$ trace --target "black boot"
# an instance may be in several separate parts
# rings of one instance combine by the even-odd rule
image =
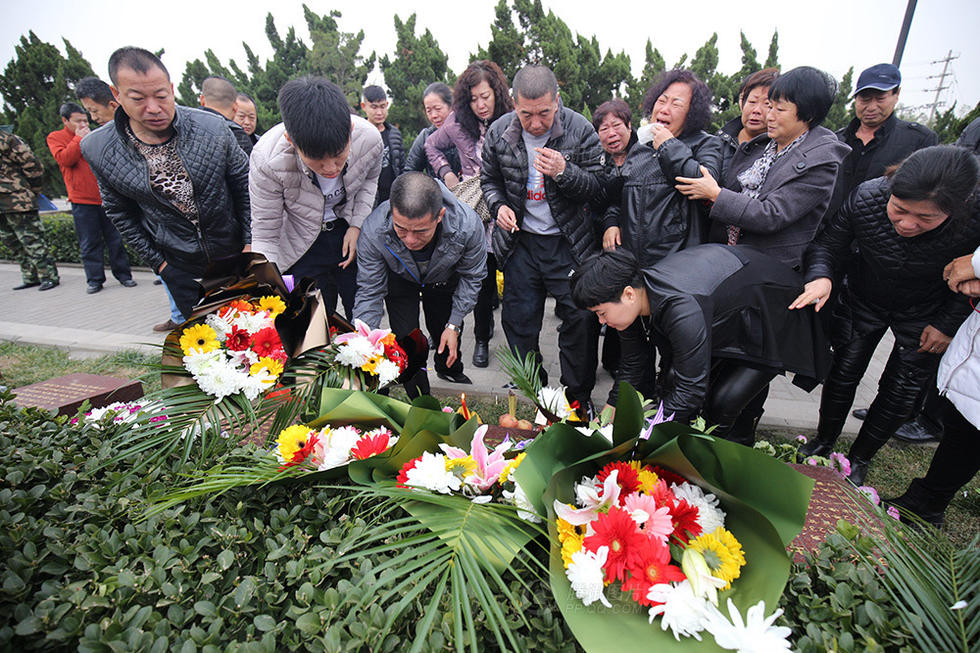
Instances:
[[[847,479],[857,486],[864,485],[870,463],[875,454],[886,444],[889,438],[887,435],[882,438],[877,430],[873,430],[877,420],[872,419],[865,421],[849,451],[848,456],[851,466],[851,473]]]
[[[830,436],[819,433],[799,447],[798,452],[799,456],[803,459],[813,456],[827,457],[833,451],[833,447],[837,439],[837,435]]]
[[[885,500],[885,504],[897,507],[901,511],[909,513],[937,528],[941,528],[944,522],[944,514],[945,510],[955,494],[935,492],[926,488],[921,478],[915,478],[904,494],[894,499]]]
[[[848,481],[859,487],[864,485],[868,470],[870,460],[862,459],[850,454],[849,459],[851,467],[851,472],[847,478]]]
[[[488,367],[489,361],[489,355],[488,342],[476,340],[472,361],[472,362],[475,367],[484,368]]]

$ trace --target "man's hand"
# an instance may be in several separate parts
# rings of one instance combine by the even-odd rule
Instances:
[[[442,353],[448,346],[448,356],[446,362],[447,367],[451,367],[456,361],[458,357],[458,334],[453,330],[445,328],[441,336],[437,353]]]
[[[676,179],[677,183],[674,188],[687,197],[692,200],[708,200],[712,202],[716,201],[721,189],[716,181],[704,166],[699,166],[702,176],[698,178],[678,177]]]
[[[827,301],[831,293],[832,287],[831,279],[827,278],[818,278],[806,284],[802,293],[789,305],[788,309],[800,309],[811,305],[815,305],[815,311],[818,313]]]
[[[74,134],[80,138],[82,138],[91,132],[91,130],[88,124],[84,124],[86,125],[76,126]]]
[[[548,148],[534,148],[537,155],[534,161],[534,168],[543,174],[553,178],[563,172],[566,167],[566,162],[564,156],[558,151]]]
[[[346,269],[356,258],[357,241],[360,233],[360,228],[356,227],[348,227],[343,240],[342,253],[344,260],[340,265],[341,269]]]
[[[509,206],[503,205],[498,209],[497,216],[497,225],[501,228],[512,233],[519,230],[517,223],[516,216],[513,210]]]
[[[606,229],[603,236],[602,246],[605,251],[612,251],[622,244],[621,237],[621,231],[619,227],[612,226]]]
[[[655,149],[659,149],[662,144],[668,140],[675,137],[668,127],[660,123],[653,122],[650,125],[653,137],[652,144]]]
[[[165,260],[157,270],[156,273],[159,276],[166,267],[167,266],[167,262]]]
[[[245,244],[242,250],[243,253],[247,253],[252,251],[252,247],[251,244]]]
[[[920,337],[920,346],[917,351],[920,353],[931,353],[940,354],[944,353],[952,338],[947,336],[937,329],[928,324],[924,329]]]
[[[980,280],[976,279],[968,280],[960,283],[957,290],[962,294],[972,297],[980,297]]]
[[[943,277],[952,291],[957,292],[962,292],[959,288],[960,284],[966,281],[977,279],[972,264],[972,255],[968,254],[957,258],[945,266],[943,273]]]

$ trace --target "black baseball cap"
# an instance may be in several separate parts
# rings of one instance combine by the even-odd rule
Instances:
[[[854,94],[855,96],[863,90],[872,89],[882,91],[888,91],[900,86],[901,82],[901,75],[898,68],[891,64],[884,63],[875,65],[866,69],[860,74]]]

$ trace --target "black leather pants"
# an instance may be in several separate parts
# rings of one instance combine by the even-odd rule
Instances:
[[[703,412],[708,423],[717,425],[713,435],[731,440],[751,447],[754,439],[754,428],[738,428],[737,424],[743,421],[740,416],[745,411],[747,420],[754,423],[762,413],[762,406],[768,393],[768,385],[777,374],[770,370],[761,370],[744,366],[739,361],[723,359],[713,365],[708,391]]]

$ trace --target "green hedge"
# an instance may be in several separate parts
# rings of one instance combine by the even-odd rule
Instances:
[[[42,215],[41,219],[46,242],[50,252],[57,262],[74,263],[81,263],[80,254],[76,232],[71,214],[62,212]],[[139,266],[147,267],[137,253],[124,243],[131,265],[135,267]],[[0,259],[16,260],[7,243],[0,242]],[[104,264],[110,264],[107,257]]]

